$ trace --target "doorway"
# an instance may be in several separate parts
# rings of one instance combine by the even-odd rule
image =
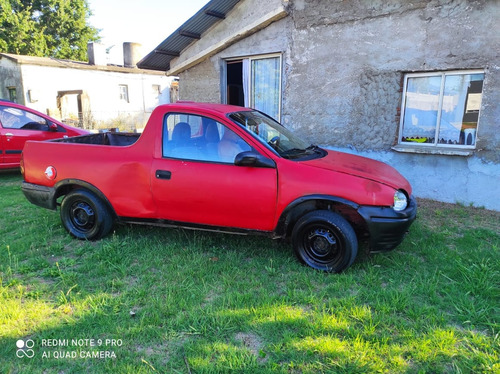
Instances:
[[[241,106],[245,106],[244,94],[243,81],[243,60],[238,60],[234,61],[227,61],[227,104]]]
[[[85,128],[90,128],[89,125],[91,121],[90,103],[89,98],[85,91],[81,90],[73,90],[71,91],[59,91],[57,98],[58,109],[59,109],[62,122],[78,127]]]

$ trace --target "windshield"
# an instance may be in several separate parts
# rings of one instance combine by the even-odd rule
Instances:
[[[290,159],[305,158],[316,158],[324,155],[324,151],[301,138],[285,128],[273,119],[262,113],[257,111],[244,111],[232,113],[228,116],[238,124],[242,126],[268,148],[282,157]]]

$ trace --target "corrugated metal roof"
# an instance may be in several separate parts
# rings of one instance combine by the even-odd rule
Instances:
[[[151,52],[142,59],[137,65],[140,69],[145,69],[166,71],[170,69],[170,63],[172,59],[178,57],[184,49],[188,47],[194,40],[200,39],[203,33],[216,23],[221,21],[225,16],[240,0],[211,0],[192,17],[181,26],[161,43]]]

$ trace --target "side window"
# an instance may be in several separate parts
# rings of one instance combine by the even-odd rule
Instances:
[[[22,110],[17,108],[2,106],[0,106],[0,120],[2,127],[6,128],[24,130],[28,130],[49,131],[49,125],[45,119],[33,113]]]
[[[225,163],[233,163],[236,155],[241,152],[248,151],[252,149],[240,136],[222,124],[210,118],[195,115],[179,114],[169,114],[164,117],[163,134],[163,157],[201,161]]]

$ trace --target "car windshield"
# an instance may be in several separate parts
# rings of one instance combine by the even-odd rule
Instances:
[[[314,158],[323,156],[323,151],[318,147],[302,139],[270,117],[258,111],[244,111],[232,113],[228,117],[243,127],[268,148],[279,155],[284,158],[293,159]]]

